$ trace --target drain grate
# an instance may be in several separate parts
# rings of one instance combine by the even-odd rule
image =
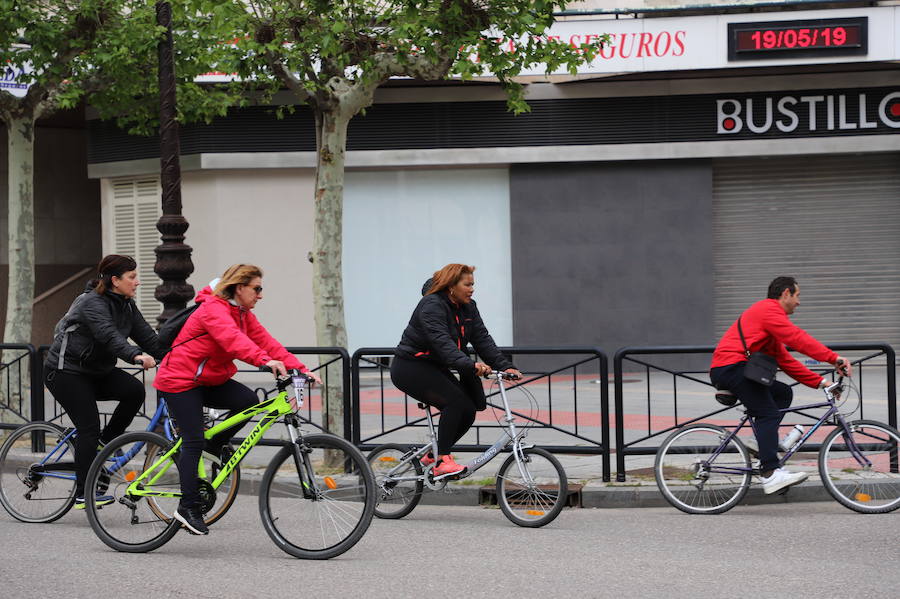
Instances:
[[[567,495],[565,503],[565,507],[582,507],[582,494],[583,484],[568,484],[567,491]],[[486,485],[479,488],[479,505],[488,506],[497,506],[497,491],[495,485]],[[549,491],[555,487],[549,485],[539,485],[539,488]]]

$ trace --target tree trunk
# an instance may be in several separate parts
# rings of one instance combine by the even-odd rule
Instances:
[[[321,111],[318,119],[321,123],[316,176],[313,266],[313,290],[317,345],[347,347],[347,339],[344,314],[342,268],[342,224],[343,190],[347,127],[349,120],[339,108]],[[349,389],[343,390],[341,377],[331,376],[331,384],[324,390],[328,399],[327,411],[322,415],[327,430],[343,436],[343,405],[344,393],[349,393]]]
[[[5,115],[8,139],[8,261],[9,265],[7,307],[5,326],[3,338],[4,343],[31,343],[35,273],[34,268],[34,219],[33,176],[34,150],[34,119],[29,117],[13,117]],[[7,369],[3,390],[10,389],[10,397],[5,398],[11,404],[18,401],[18,397],[28,397],[30,387],[27,372],[23,371],[19,381],[18,369]],[[5,359],[0,351],[0,361]]]

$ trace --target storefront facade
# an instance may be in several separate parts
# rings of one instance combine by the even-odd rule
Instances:
[[[623,345],[711,343],[742,308],[764,295],[769,279],[783,273],[800,278],[805,301],[794,320],[826,341],[885,341],[900,345],[900,269],[893,259],[900,249],[900,74],[900,11],[896,7],[611,20],[599,18],[558,23],[553,34],[576,42],[606,32],[614,39],[593,65],[576,75],[528,85],[531,112],[516,116],[508,112],[500,89],[490,85],[389,85],[379,91],[375,105],[352,121],[348,137],[344,232],[344,277],[350,346],[394,345],[429,272],[452,260],[476,264],[476,299],[498,343],[524,345],[599,345],[611,351]],[[288,344],[313,344],[309,252],[311,248],[314,137],[310,115],[301,108],[281,121],[267,108],[249,108],[209,125],[183,128],[184,202],[196,269],[191,281],[197,288],[232,261],[255,261],[267,268],[266,299],[259,314]],[[129,248],[152,263],[152,232],[140,237],[158,203],[154,141],[125,136],[106,123],[90,123],[89,173],[101,181],[105,251],[117,251],[131,226],[140,247]]]

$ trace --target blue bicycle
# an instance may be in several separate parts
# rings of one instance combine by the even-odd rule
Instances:
[[[51,422],[39,421],[29,423],[14,430],[0,447],[0,503],[12,517],[27,523],[48,523],[59,519],[71,509],[75,500],[74,442],[77,432],[74,428],[64,428]],[[240,481],[240,470],[235,468],[216,494],[214,501],[204,515],[207,525],[215,522],[225,514],[236,498]],[[155,412],[148,424],[147,431],[160,433],[170,441],[177,437],[177,426],[169,416],[165,401],[160,397]],[[204,453],[201,460],[198,473],[202,479],[211,480],[217,475],[221,465],[217,459]],[[108,458],[106,468],[110,474],[115,473],[134,457],[125,455],[113,455]],[[160,509],[159,518],[171,517]],[[152,452],[147,452],[148,459],[152,459]]]

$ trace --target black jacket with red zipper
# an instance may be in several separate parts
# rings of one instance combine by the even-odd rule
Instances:
[[[423,297],[417,305],[396,349],[396,356],[414,359],[427,359],[442,366],[463,371],[473,371],[475,362],[463,350],[471,343],[480,358],[494,369],[503,370],[514,367],[512,363],[499,349],[485,327],[474,300],[467,304],[457,304],[451,301],[447,293],[439,292]]]

